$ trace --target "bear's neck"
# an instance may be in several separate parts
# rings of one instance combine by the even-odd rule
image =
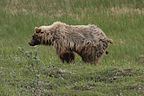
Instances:
[[[53,45],[54,40],[53,39],[52,37],[47,36],[47,34],[45,33],[42,38],[41,40],[41,44],[46,45]]]

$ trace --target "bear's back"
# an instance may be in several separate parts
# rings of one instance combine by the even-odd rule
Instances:
[[[99,41],[97,40],[107,38],[105,34],[100,28],[95,25],[71,25],[66,27],[67,33],[66,33],[68,37],[75,39],[75,38],[79,39],[77,38],[82,39],[86,39],[92,41]]]

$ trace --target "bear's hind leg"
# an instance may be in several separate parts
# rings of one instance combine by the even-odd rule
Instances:
[[[67,61],[65,62],[69,63],[73,61],[75,61],[75,54],[72,52],[66,52],[60,55],[60,57],[61,61],[63,62]]]

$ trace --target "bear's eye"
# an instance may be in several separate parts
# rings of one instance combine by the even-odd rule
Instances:
[[[32,36],[33,39],[37,39],[37,36]]]
[[[33,39],[35,39],[35,36],[32,36]]]

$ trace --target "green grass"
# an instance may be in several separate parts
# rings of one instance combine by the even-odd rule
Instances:
[[[144,51],[144,44],[143,40],[144,34],[144,0],[1,0],[0,3],[0,70],[0,96],[67,96],[144,96]],[[82,62],[81,58],[77,54],[76,63],[69,64],[60,62],[59,58],[56,54],[55,49],[51,46],[44,46],[30,47],[28,43],[34,31],[34,27],[44,25],[50,25],[55,21],[61,21],[66,23],[75,25],[80,24],[95,24],[101,28],[106,34],[110,38],[114,40],[114,44],[109,46],[108,50],[110,54],[106,55],[105,53],[99,64],[95,65],[87,64]]]

